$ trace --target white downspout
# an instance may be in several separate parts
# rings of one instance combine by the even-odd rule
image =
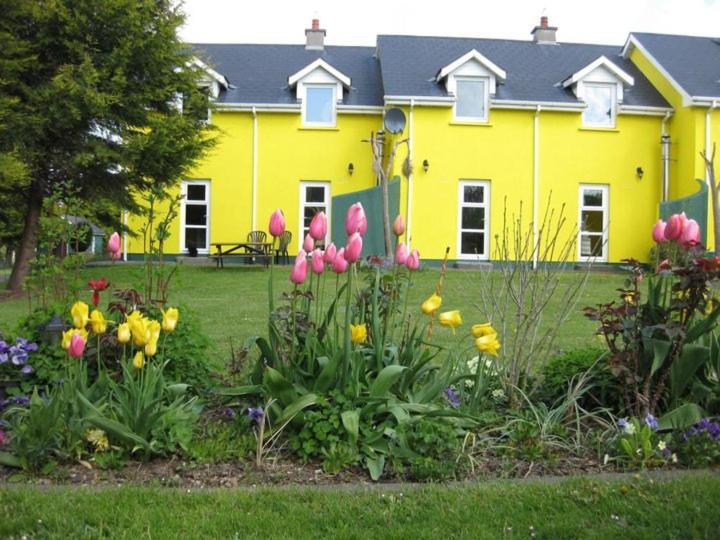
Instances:
[[[711,117],[712,111],[718,107],[718,103],[717,100],[712,100],[708,109],[706,113],[705,126],[705,156],[708,157],[710,156],[711,140]],[[705,176],[706,184],[709,184],[709,177],[707,167],[705,167]]]
[[[256,108],[255,106],[252,107],[253,123],[252,161],[252,191],[251,230],[256,230],[257,216],[257,176],[258,166],[257,162],[258,152],[258,120]]]
[[[537,268],[539,255],[538,234],[539,204],[539,119],[541,106],[537,105],[534,116],[533,133],[533,247],[533,269]]]
[[[123,212],[123,227],[124,225],[123,232],[123,261],[127,262],[128,258],[128,237],[127,233],[128,217],[128,213],[125,209]]]
[[[409,250],[411,243],[412,211],[412,193],[413,179],[412,166],[408,179],[407,206],[407,220],[406,243]],[[408,161],[412,164],[414,137],[413,129],[414,107],[414,100],[412,97],[410,100],[409,122],[408,151]]]
[[[667,122],[671,114],[669,110],[662,119],[661,128],[662,161],[663,163],[662,177],[661,194],[661,200],[664,202],[668,200],[669,194],[669,183],[670,149],[669,145],[670,145],[669,135],[667,132]]]

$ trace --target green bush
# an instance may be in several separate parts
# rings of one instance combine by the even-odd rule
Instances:
[[[590,410],[600,407],[608,407],[615,410],[619,410],[621,403],[621,392],[617,380],[610,370],[605,359],[600,357],[607,352],[597,347],[586,347],[573,350],[552,359],[544,366],[541,372],[542,381],[540,389],[540,398],[544,403],[551,405],[561,399],[567,394],[568,386],[573,378],[576,382],[581,376],[587,373],[587,384],[590,388],[580,399],[579,403],[583,408]]]

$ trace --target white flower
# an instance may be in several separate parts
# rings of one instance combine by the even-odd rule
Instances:
[[[609,461],[610,457],[609,454],[606,453],[604,456],[603,461],[603,465],[607,465]]]
[[[635,434],[636,430],[635,426],[633,423],[629,422],[624,426],[624,431],[627,435],[631,435]]]
[[[671,459],[672,463],[677,463],[678,461],[678,459],[676,453],[674,453],[671,455]]]
[[[659,441],[657,445],[658,450],[662,451],[666,449],[666,443],[663,441]]]
[[[467,365],[469,372],[473,375],[477,373],[477,369],[479,360],[479,356],[476,356],[471,358],[471,359],[467,361]]]
[[[492,391],[491,395],[493,399],[497,401],[501,401],[505,399],[506,397],[505,393],[503,389],[497,389]]]

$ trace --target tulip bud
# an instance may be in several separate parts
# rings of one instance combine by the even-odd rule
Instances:
[[[279,237],[284,233],[285,229],[285,219],[282,210],[278,208],[271,215],[268,229],[270,233],[274,237]]]
[[[129,342],[131,337],[130,325],[127,323],[122,323],[118,325],[117,338],[118,342],[124,344]]]
[[[665,236],[666,224],[662,219],[659,219],[654,226],[652,230],[652,236],[653,240],[657,243],[662,243],[667,240]]]
[[[397,215],[393,223],[392,228],[394,234],[399,237],[405,232],[405,225],[403,219],[401,215]]]
[[[138,351],[135,355],[133,359],[133,367],[138,370],[142,368],[145,362],[143,353],[142,351]]]
[[[324,262],[323,253],[318,247],[312,252],[312,259],[311,266],[314,273],[318,275],[323,273],[325,264]]]
[[[337,274],[341,274],[345,272],[348,267],[348,263],[345,257],[345,248],[340,248],[337,252],[332,264],[332,271]]]
[[[331,242],[326,248],[323,255],[324,262],[331,265],[335,258],[337,251],[335,244]]]
[[[79,359],[83,357],[86,340],[78,333],[74,333],[70,340],[70,344],[68,349],[68,353],[70,357]]]
[[[365,234],[367,230],[367,218],[362,204],[358,202],[352,205],[348,210],[346,218],[346,232],[349,236],[357,232],[361,235]]]
[[[419,269],[420,263],[420,256],[418,250],[412,250],[408,256],[406,261],[406,265],[409,270],[414,271]]]
[[[318,240],[322,240],[326,237],[328,225],[327,224],[327,215],[322,211],[315,214],[315,215],[311,221],[309,228],[309,234],[313,239]]]
[[[666,239],[671,240],[677,240],[681,237],[683,230],[685,220],[682,215],[678,214],[673,214],[668,220],[664,231],[664,235]]]
[[[314,240],[310,234],[307,234],[304,239],[303,245],[302,248],[306,253],[309,253],[313,251],[314,247]]]
[[[352,263],[357,262],[361,255],[363,243],[362,239],[361,234],[356,232],[351,235],[345,248],[344,256],[348,263]]]
[[[684,227],[679,241],[683,246],[687,247],[691,247],[700,243],[700,230],[699,225],[696,220],[691,219],[686,222]]]
[[[395,260],[396,264],[400,265],[404,265],[406,263],[408,256],[408,247],[403,243],[401,242],[396,245]]]
[[[113,232],[110,236],[107,245],[107,251],[112,254],[120,251],[120,237],[117,232]]]
[[[300,251],[296,258],[293,269],[290,276],[290,281],[296,285],[300,285],[304,283],[306,279],[307,275],[307,264],[306,253],[304,250],[300,250]]]

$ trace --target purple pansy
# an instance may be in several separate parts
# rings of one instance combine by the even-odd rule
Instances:
[[[444,395],[453,409],[454,408],[458,408],[461,403],[460,397],[457,391],[453,387],[449,387],[445,390]]]
[[[652,430],[656,430],[660,427],[659,426],[657,419],[651,414],[647,414],[645,418],[645,424],[649,426]]]
[[[247,409],[247,413],[251,420],[258,424],[262,422],[264,418],[264,412],[262,407],[250,407]]]

